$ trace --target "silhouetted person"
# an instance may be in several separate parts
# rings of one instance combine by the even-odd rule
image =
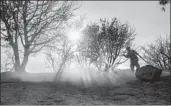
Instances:
[[[125,54],[127,55],[123,54],[124,57],[129,58],[130,58],[130,67],[133,72],[134,70],[134,66],[136,66],[136,70],[138,68],[140,68],[140,66],[138,62],[139,60],[137,56],[138,55],[139,55],[135,50],[131,50],[130,46],[129,48],[128,46],[126,49],[127,50],[127,54]]]

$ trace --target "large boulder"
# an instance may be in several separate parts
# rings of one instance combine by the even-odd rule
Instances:
[[[141,80],[154,81],[160,80],[160,75],[162,74],[162,70],[158,68],[151,65],[145,65],[147,66],[143,66],[136,70],[135,75],[137,78]]]

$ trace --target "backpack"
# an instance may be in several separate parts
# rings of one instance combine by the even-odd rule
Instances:
[[[138,58],[136,54],[137,54],[135,50],[131,50],[131,52],[130,59],[133,60],[137,60],[138,62]]]

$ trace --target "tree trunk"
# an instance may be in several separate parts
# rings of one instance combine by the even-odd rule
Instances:
[[[25,69],[28,62],[28,55],[26,55],[25,57],[24,55],[23,63],[22,61],[21,68],[22,72],[26,72],[26,70]]]
[[[107,64],[105,64],[105,69],[103,70],[107,72],[110,68],[110,67],[112,67]]]
[[[21,71],[20,68],[20,62],[18,56],[15,56],[15,62],[14,66],[15,72],[17,72]]]
[[[28,62],[29,52],[28,48],[25,48],[24,52],[24,56],[21,66],[21,70],[22,72],[26,72],[26,70],[25,69]]]
[[[15,72],[20,72],[21,71],[20,68],[20,60],[19,56],[18,45],[12,45],[13,50],[15,58],[15,61],[14,66]]]
[[[62,71],[63,65],[64,67],[65,62],[62,62],[59,68],[58,69],[58,70],[55,77],[54,81],[57,81],[61,78],[59,78]]]
[[[28,60],[29,54],[28,49],[25,48],[23,60],[21,65],[20,62],[19,54],[18,45],[14,45],[12,46],[15,58],[14,69],[15,67],[15,72],[20,72],[18,73],[25,72],[26,72],[25,69],[28,62]]]

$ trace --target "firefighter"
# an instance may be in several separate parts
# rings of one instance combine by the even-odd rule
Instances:
[[[127,50],[127,54],[125,55],[124,53],[123,56],[130,59],[130,67],[133,72],[134,72],[134,68],[136,65],[136,69],[140,68],[140,66],[138,62],[139,61],[138,57],[139,55],[135,50],[131,50],[131,49],[132,48],[128,47],[125,49]],[[138,56],[137,57],[137,55],[138,55]]]

